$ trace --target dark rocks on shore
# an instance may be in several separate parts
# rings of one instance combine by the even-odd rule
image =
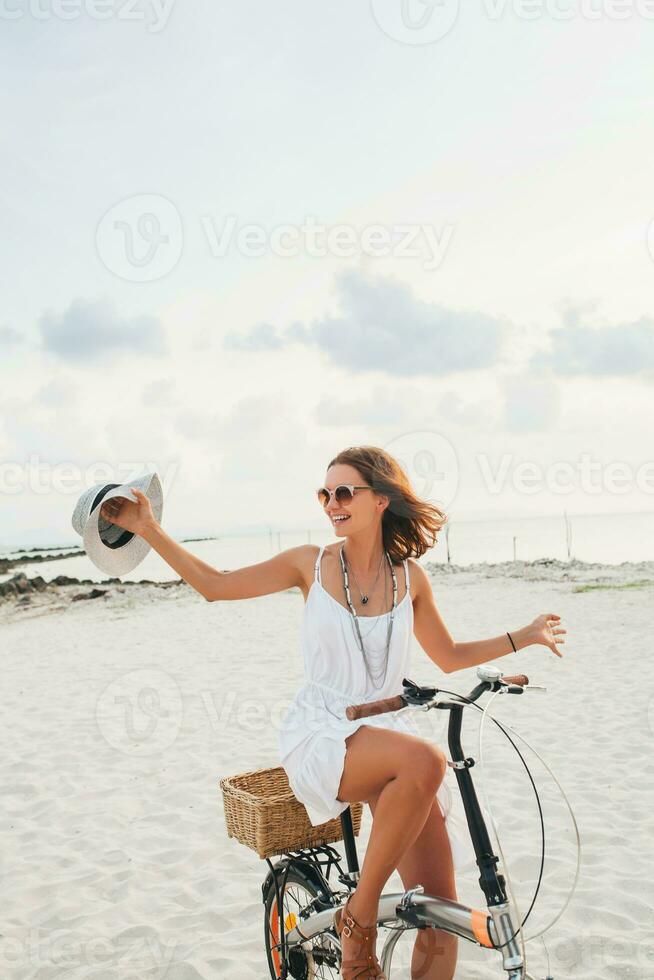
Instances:
[[[9,580],[0,584],[0,597],[14,597],[24,595],[35,592],[41,592],[47,589],[48,585],[40,575],[33,578],[29,578],[23,573],[18,573]]]
[[[85,593],[79,593],[72,596],[72,601],[84,600],[97,598],[105,595],[110,594],[110,590],[94,588],[90,591]]]
[[[117,577],[108,578],[98,582],[88,579],[81,579],[60,574],[47,583],[40,575],[30,578],[23,572],[18,572],[5,582],[0,582],[0,601],[7,599],[14,599],[24,605],[29,604],[31,594],[47,591],[55,594],[60,592],[62,588],[71,586],[88,585],[94,587],[89,591],[75,593],[72,597],[72,601],[100,597],[111,591],[97,586],[119,585],[122,592],[126,586],[141,585],[164,589],[187,584],[183,579],[179,579],[165,582],[156,582],[151,580],[123,581]]]

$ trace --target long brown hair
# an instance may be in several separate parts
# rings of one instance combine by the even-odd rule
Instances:
[[[389,497],[389,503],[383,512],[382,523],[383,544],[393,562],[397,564],[409,557],[419,557],[435,545],[438,533],[447,520],[445,513],[436,506],[419,498],[414,492],[407,475],[397,460],[383,449],[373,446],[348,447],[339,453],[327,465],[348,464],[357,469],[366,483],[373,487],[376,493]]]

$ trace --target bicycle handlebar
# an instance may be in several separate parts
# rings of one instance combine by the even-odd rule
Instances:
[[[523,674],[519,675],[515,675],[503,676],[500,681],[504,684],[514,684],[523,687],[528,686],[529,680],[527,676]]]
[[[398,710],[406,706],[407,702],[402,695],[397,695],[390,698],[349,706],[346,709],[346,717],[350,720],[354,720],[361,718]]]
[[[345,713],[348,720],[354,720],[399,710],[407,706],[410,702],[402,695],[396,695],[389,698],[348,706]],[[519,687],[525,687],[529,683],[527,675],[502,676],[496,683],[503,685],[515,685]]]

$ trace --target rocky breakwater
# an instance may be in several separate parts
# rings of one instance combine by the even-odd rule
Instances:
[[[105,579],[100,582],[61,575],[47,582],[40,576],[29,577],[23,572],[18,572],[5,582],[0,582],[0,603],[13,602],[22,606],[46,603],[58,597],[64,597],[71,601],[88,600],[110,595],[112,590],[107,586],[120,586],[117,591],[124,592],[126,587],[137,585],[166,589],[186,583],[181,579],[162,583],[146,580],[135,582],[112,578]],[[81,592],[78,586],[93,586]]]
[[[0,583],[0,600],[11,599],[18,599],[22,604],[30,603],[32,594],[45,592],[48,588],[48,583],[40,576],[29,578],[23,573],[17,573],[8,580]]]

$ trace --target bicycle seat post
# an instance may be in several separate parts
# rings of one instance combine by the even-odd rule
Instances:
[[[360,872],[351,812],[349,805],[345,810],[342,811],[340,816],[346,860],[348,871],[346,875],[342,875],[339,879],[346,885],[349,881],[355,888],[360,876]]]

